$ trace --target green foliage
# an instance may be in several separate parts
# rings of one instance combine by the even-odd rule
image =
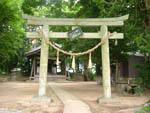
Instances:
[[[145,89],[140,87],[137,87],[135,90],[136,93],[139,94],[146,92],[145,91]]]
[[[138,82],[136,83],[150,89],[149,82],[150,84],[150,69],[149,71],[150,67],[150,63],[149,65],[150,61],[149,60],[143,63],[144,64],[137,65],[137,68],[140,73],[141,73],[139,77],[138,77],[136,81]]]
[[[142,77],[138,77],[136,80],[136,82],[138,85],[142,85],[143,84],[143,80]]]
[[[20,51],[23,47],[24,39],[22,38],[24,34],[23,25],[23,19],[21,18],[22,12],[21,8],[22,4],[22,0],[1,0],[0,3],[0,16],[1,14],[0,21],[0,70],[5,71],[3,72],[8,72],[17,65],[19,54]]]
[[[35,8],[38,6],[42,6],[42,5],[46,4],[46,0],[22,0],[24,1],[22,7],[23,12],[26,14],[33,14],[34,13],[33,10]]]
[[[0,75],[5,75],[6,73],[7,72],[0,71]]]
[[[142,110],[134,112],[137,113],[150,113],[150,106],[146,106],[146,107],[143,106]]]
[[[31,64],[32,64],[30,60],[24,56],[20,57],[19,65],[17,65],[21,68],[21,72],[25,75],[27,76],[30,75],[31,69]]]

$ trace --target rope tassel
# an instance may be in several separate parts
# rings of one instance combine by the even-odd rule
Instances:
[[[75,56],[73,56],[72,63],[72,68],[75,69]]]
[[[118,44],[118,41],[116,39],[115,41],[115,46],[119,45]]]
[[[89,53],[89,61],[88,68],[91,69],[92,68],[92,64],[91,53]]]
[[[59,63],[59,51],[57,49],[57,57],[56,64],[58,67]]]

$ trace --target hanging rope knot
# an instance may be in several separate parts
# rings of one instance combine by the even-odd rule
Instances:
[[[59,66],[59,50],[57,50],[57,56],[56,65]]]
[[[73,56],[72,59],[72,67],[75,71],[75,56]]]
[[[91,53],[89,53],[89,61],[88,68],[91,69],[92,68],[92,64]]]
[[[117,46],[118,45],[118,41],[116,40],[115,39],[115,44],[113,45]]]

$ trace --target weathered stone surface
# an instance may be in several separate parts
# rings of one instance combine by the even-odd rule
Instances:
[[[102,98],[98,98],[98,100],[97,100],[99,104],[107,104],[114,103],[119,104],[120,103],[119,99],[115,98],[116,97],[108,98],[100,97]]]
[[[41,96],[43,97],[39,96],[41,97],[38,96],[37,97],[33,97],[32,101],[36,101],[35,102],[48,104],[51,102],[51,98],[48,96]]]
[[[111,87],[110,72],[110,65],[109,50],[109,41],[107,38],[101,48],[102,50],[102,67],[103,81],[103,85],[104,97],[107,98],[111,98]],[[106,38],[108,31],[108,30],[107,26],[103,25],[101,28],[101,31],[103,34],[102,40],[104,40],[104,38]]]
[[[47,82],[47,78],[48,64],[48,59],[49,47],[46,43],[44,39],[42,39],[41,53],[40,60],[40,72],[39,85],[39,89],[38,96],[42,97],[45,96],[46,96],[46,92]],[[43,28],[43,29],[45,33],[46,37],[48,37],[49,27],[48,25],[44,25]]]

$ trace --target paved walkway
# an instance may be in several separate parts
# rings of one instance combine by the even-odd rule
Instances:
[[[55,93],[63,103],[64,105],[64,112],[62,113],[91,113],[89,106],[83,102],[78,99],[74,96],[64,90],[56,85],[55,83],[49,83],[49,85],[53,90]]]
[[[25,113],[25,111],[13,110],[9,110],[6,108],[0,108],[0,113]]]

